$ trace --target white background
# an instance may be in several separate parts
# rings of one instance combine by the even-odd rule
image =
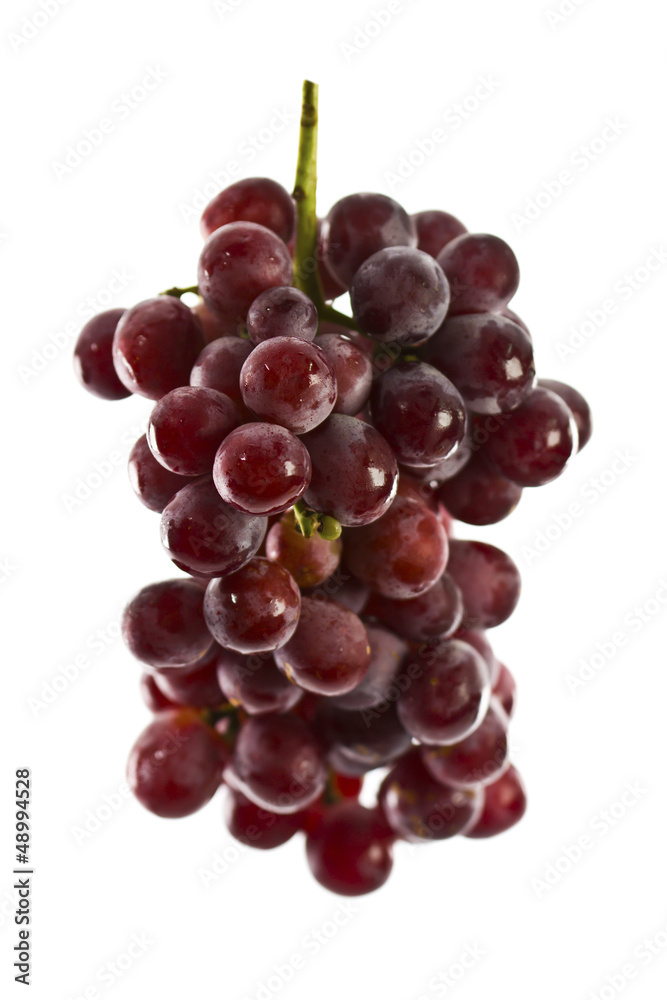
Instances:
[[[337,998],[365,993],[393,1000],[506,997],[549,1000],[661,996],[667,981],[665,679],[665,277],[664,36],[653,0],[582,0],[558,21],[555,1],[405,2],[370,41],[364,27],[385,4],[243,1],[232,4],[167,0],[71,0],[46,19],[34,0],[5,0],[0,17],[3,157],[0,258],[3,276],[3,471],[0,604],[4,620],[0,872],[0,970],[12,996],[23,990],[12,982],[13,772],[33,768],[34,997],[52,1000],[79,997]],[[234,159],[245,176],[267,174],[291,186],[297,145],[296,117],[304,75],[321,83],[320,210],[348,192],[373,189],[395,195],[411,211],[438,207],[454,212],[471,230],[494,232],[512,243],[520,260],[523,284],[513,304],[533,330],[540,374],[570,381],[590,398],[596,421],[595,439],[557,483],[526,493],[515,516],[493,529],[461,529],[504,546],[521,566],[525,591],[517,614],[491,638],[519,681],[519,706],[513,728],[514,757],[528,784],[531,808],[521,825],[504,837],[399,850],[388,886],[347,909],[311,879],[297,839],[275,853],[239,854],[222,825],[218,799],[194,818],[162,821],[121,796],[127,750],[149,717],[137,693],[138,668],[114,636],[122,603],[142,584],[171,575],[158,541],[157,516],[142,508],[129,490],[123,461],[70,512],[63,498],[115,452],[126,454],[149,410],[144,399],[105,404],[80,390],[71,372],[72,339],[91,295],[98,306],[128,306],[171,285],[193,282],[199,250],[196,193]],[[90,155],[58,178],[55,165],[104,117],[114,126]],[[439,126],[448,138],[398,185],[389,175]],[[271,124],[276,109],[293,117],[250,161],[248,141]],[[163,81],[128,113],[120,105],[152,68]],[[267,994],[259,988],[297,953],[306,967]],[[46,705],[54,681],[83,652],[89,664]],[[573,689],[567,682],[596,651],[604,647],[591,680]],[[205,889],[201,874],[219,852],[229,868]],[[479,956],[454,987],[458,959],[467,947]],[[123,958],[135,933],[151,942],[129,963]],[[575,864],[563,855],[584,835],[589,847]],[[123,293],[104,298],[115,271],[126,274]],[[569,354],[560,349],[589,318],[597,314]],[[82,841],[81,830],[98,810],[106,820]],[[482,78],[493,82],[487,100],[473,97]],[[564,169],[573,180],[561,193],[553,182]],[[529,223],[519,217],[542,191]],[[615,311],[597,316],[606,299]]]

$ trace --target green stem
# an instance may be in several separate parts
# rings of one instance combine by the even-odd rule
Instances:
[[[182,288],[174,287],[158,294],[162,295],[180,298],[187,293],[199,294],[199,290],[197,285]]]
[[[297,231],[294,258],[294,285],[310,297],[318,308],[324,304],[318,276],[317,259],[317,224],[316,201],[317,172],[318,108],[318,85],[306,80],[303,85],[303,97],[298,156],[295,183],[293,194],[297,208]]]
[[[317,513],[300,500],[292,509],[297,527],[305,538],[310,538],[317,532],[326,540],[334,541],[340,537],[342,530],[340,523],[334,518],[329,515]]]

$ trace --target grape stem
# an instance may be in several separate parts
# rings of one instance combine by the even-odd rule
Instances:
[[[303,83],[303,94],[298,156],[295,183],[293,194],[297,209],[297,231],[295,244],[293,285],[309,296],[317,308],[320,319],[353,330],[357,329],[354,320],[325,303],[318,272],[319,253],[318,240],[318,224],[316,208],[318,124],[318,101],[319,85],[307,80]]]
[[[340,523],[334,518],[329,515],[324,515],[312,510],[301,500],[292,508],[298,529],[306,539],[310,538],[317,532],[326,540],[335,540],[340,537],[342,530]]]
[[[162,295],[180,298],[187,293],[199,294],[199,290],[197,285],[193,285],[185,288],[174,287],[158,294]]]

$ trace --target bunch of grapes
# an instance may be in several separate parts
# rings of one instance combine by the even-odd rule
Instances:
[[[82,330],[74,358],[83,386],[107,400],[138,394],[155,402],[147,429],[129,454],[130,480],[139,500],[160,515],[161,544],[181,575],[143,588],[125,608],[122,635],[143,668],[142,693],[154,717],[132,749],[127,773],[138,801],[161,817],[183,817],[203,807],[224,784],[226,823],[234,836],[259,849],[274,848],[303,832],[309,865],[320,884],[342,894],[362,894],[380,887],[391,873],[393,841],[428,842],[457,835],[480,839],[506,831],[523,816],[526,799],[520,777],[508,758],[508,723],[514,706],[514,680],[492,651],[485,632],[507,620],[519,600],[520,576],[511,557],[490,544],[452,537],[452,520],[481,526],[501,521],[518,505],[523,489],[552,482],[591,434],[590,411],[578,392],[560,383],[535,379],[531,333],[507,306],[519,285],[519,267],[510,246],[495,236],[471,233],[446,211],[427,211],[411,216],[389,196],[367,193],[341,198],[321,222],[314,213],[316,89],[306,83],[297,184],[293,196],[269,178],[242,180],[218,194],[203,212],[198,284],[97,316]],[[364,777],[381,769],[373,807],[359,803]],[[330,304],[349,290],[352,317]],[[191,309],[180,299],[185,291],[197,291],[201,301]]]

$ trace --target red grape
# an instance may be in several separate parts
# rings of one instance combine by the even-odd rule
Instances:
[[[292,577],[283,567],[264,558],[255,557],[240,569],[220,579],[212,579],[206,591],[204,603],[204,616],[211,634],[224,647],[245,654],[273,650],[285,644],[292,636],[297,626],[301,601],[299,588]]]
[[[502,425],[489,439],[486,445],[485,454],[505,477],[522,486],[540,486],[550,482],[561,474],[576,447],[576,427],[572,413],[560,397],[545,388],[537,387],[532,391],[519,408],[508,414]]]
[[[124,313],[116,328],[113,341],[113,361],[119,379],[128,390],[156,401],[174,388],[188,384],[190,371],[205,343],[202,327],[189,308],[177,298],[164,295],[140,303]]]
[[[161,520],[161,540],[167,553],[179,567],[202,576],[222,576],[240,569],[258,550],[265,535],[267,523],[266,518],[244,514],[224,502],[209,478],[200,478],[183,487],[164,508]]]
[[[221,650],[218,659],[218,677],[221,688],[231,703],[239,706],[250,715],[258,715],[287,711],[296,706],[303,696],[303,691],[289,682],[277,668],[273,657],[266,653],[255,654],[248,656],[228,650]]]
[[[207,345],[198,357],[191,372],[189,380],[192,386],[203,386],[214,389],[226,395],[233,401],[242,417],[249,419],[249,412],[243,402],[239,381],[243,364],[251,352],[252,346],[248,341],[235,337],[225,336],[213,341]]]
[[[316,345],[290,337],[278,337],[263,342],[255,348],[244,363],[241,371],[240,382],[244,404],[261,419],[282,425],[296,434],[303,434],[318,426],[331,412],[335,403],[337,391],[334,371],[325,354]]]
[[[121,382],[115,369],[113,360],[112,349],[114,334],[119,321],[125,312],[123,308],[109,310],[98,314],[84,325],[78,337],[74,353],[74,364],[75,372],[81,384],[94,395],[107,400],[118,400],[131,395],[131,390]]]
[[[326,744],[328,760],[337,772],[352,776],[362,775],[373,769],[385,766],[398,758],[407,751],[411,744],[411,738],[402,725],[393,702],[384,701],[361,711],[337,707],[331,703],[331,699],[323,699],[314,718],[318,733]],[[391,680],[387,686],[387,691],[391,693]]]
[[[337,397],[333,412],[354,416],[361,411],[366,404],[370,394],[373,376],[373,368],[370,358],[349,338],[337,333],[321,333],[317,340],[317,345],[325,354],[333,369],[337,386]]]
[[[396,763],[383,780],[379,795],[381,807],[390,826],[399,837],[410,842],[419,843],[446,839],[465,831],[479,812],[480,792],[452,788],[435,781],[423,766],[418,749],[414,749]]]
[[[375,429],[362,421],[344,414],[333,414],[326,422],[304,436],[303,441],[310,453],[312,464],[312,476],[310,485],[304,495],[305,502],[318,511],[326,513],[337,519],[342,525],[353,526],[366,525],[382,516],[390,506],[397,487],[398,471],[396,460],[388,443]]]
[[[333,275],[345,288],[349,287],[356,272],[362,263],[382,248],[400,245],[415,248],[417,241],[415,225],[408,214],[396,201],[382,194],[360,193],[341,198],[332,208],[323,224],[322,234],[326,253],[326,264]]]
[[[592,417],[590,408],[584,397],[574,388],[564,383],[549,379],[538,379],[537,386],[549,390],[561,398],[571,412],[577,427],[578,435],[578,450],[581,451],[589,441],[592,434]]]
[[[250,306],[260,293],[268,288],[290,284],[292,277],[292,263],[287,248],[280,238],[270,230],[253,222],[231,222],[214,231],[204,246],[198,264],[198,289],[205,303],[213,312],[226,319],[245,321]]]
[[[519,598],[521,581],[518,569],[509,556],[498,548],[487,543],[451,539],[448,571],[462,592],[465,611],[464,621],[467,628],[492,628],[507,620],[515,608]]]
[[[309,866],[316,880],[326,888],[341,895],[353,896],[366,894],[379,888],[388,880],[393,864],[391,844],[392,838],[385,821],[379,810],[370,810],[355,802],[342,802],[325,812],[320,822],[307,838],[306,849]]]
[[[425,592],[440,578],[447,565],[448,542],[443,526],[435,515],[422,504],[414,500],[397,497],[389,510],[382,518],[362,527],[349,530],[345,533],[346,563],[355,576],[383,596],[400,600],[407,600]]]
[[[269,559],[284,566],[290,573],[300,588],[312,588],[328,579],[335,571],[339,564],[342,545],[340,539],[332,540],[325,539],[317,532],[307,539],[297,527],[293,512],[289,511],[282,516],[281,520],[270,528],[266,540],[266,554]]]
[[[493,235],[465,233],[449,242],[438,255],[437,260],[450,283],[452,298],[449,315],[469,313],[497,312],[504,308],[517,290],[519,283],[519,266],[513,251],[504,241]]]
[[[439,264],[427,254],[415,248],[403,246],[392,246],[381,250],[369,257],[358,269],[351,284],[350,295],[353,316],[360,330],[377,341],[409,346],[421,343],[433,335],[443,322],[447,313],[450,299],[449,285]]]
[[[280,513],[295,504],[303,494],[311,479],[311,462],[309,454],[302,442],[286,428],[270,423],[256,422],[243,425],[230,433],[221,444],[215,456],[213,475],[215,486],[223,500],[231,506],[247,514],[270,515]]]
[[[217,708],[226,702],[226,698],[218,682],[217,669],[221,648],[214,642],[208,653],[193,664],[187,664],[181,667],[172,667],[155,671],[154,676],[157,688],[173,702],[179,706],[201,708]]]
[[[122,620],[122,630],[123,638],[131,653],[143,663],[156,667],[173,667],[191,663],[204,655],[210,648],[212,640],[203,616],[203,604],[204,596],[200,587],[191,581],[180,578],[149,585],[140,590],[125,608]]]
[[[509,765],[507,731],[509,720],[501,705],[492,698],[484,719],[473,733],[457,744],[437,747],[423,746],[421,752],[423,764],[434,779],[443,784],[455,787],[478,787],[496,781]]]
[[[133,447],[130,453],[128,463],[128,471],[131,485],[135,493],[144,505],[151,510],[161,513],[165,506],[172,498],[188,481],[187,477],[176,474],[168,470],[156,460],[151,451],[147,442],[146,435],[142,434]]]
[[[300,290],[291,286],[282,286],[268,289],[260,294],[251,305],[247,317],[247,327],[250,339],[255,346],[265,340],[277,337],[293,337],[306,341],[312,341],[317,334],[318,326],[318,312],[313,302]]]
[[[478,727],[487,710],[490,693],[488,670],[481,656],[470,646],[457,640],[447,640],[431,647],[425,647],[407,670],[413,682],[402,692],[398,705],[398,714],[405,729],[418,741],[437,745],[448,745],[460,742]]]
[[[512,675],[506,666],[500,664],[498,675],[493,687],[493,693],[501,704],[508,717],[512,716],[515,707],[516,695],[516,685]]]
[[[330,698],[330,703],[339,708],[357,711],[375,706],[387,699],[387,691],[400,667],[408,649],[404,641],[384,628],[372,625],[365,625],[371,649],[371,658],[367,673],[360,683],[348,693]]]
[[[417,213],[412,216],[417,231],[418,243],[418,248],[436,258],[442,249],[455,238],[467,232],[466,228],[458,219],[446,212],[438,210],[429,210]]]
[[[365,615],[376,617],[386,625],[405,638],[414,642],[430,642],[451,636],[460,625],[464,612],[462,596],[459,589],[450,576],[446,572],[427,590],[417,597],[406,600],[396,600],[376,594],[372,594],[364,610]]]
[[[233,758],[233,771],[242,792],[256,804],[280,814],[296,813],[315,801],[325,788],[326,771],[320,746],[313,732],[306,722],[292,714],[255,716],[245,722],[237,738]]]
[[[481,814],[474,824],[465,832],[465,836],[476,839],[494,836],[504,832],[519,822],[525,812],[527,803],[525,790],[519,774],[514,767],[510,767],[497,781],[483,789],[483,804]]]
[[[210,472],[216,452],[221,443],[238,424],[240,419],[238,411],[230,398],[214,389],[203,387],[182,386],[168,393],[159,400],[153,410],[148,425],[147,440],[154,457],[167,469],[182,476],[197,476]]]
[[[333,601],[322,601],[304,596],[301,605],[301,613],[293,638],[274,653],[276,664],[292,682],[313,693],[325,695],[340,695],[351,690],[362,681],[368,670],[371,657],[371,650],[368,635],[361,621],[353,612]]]
[[[218,193],[206,207],[201,219],[200,228],[204,238],[209,237],[214,231],[227,224],[241,221],[255,223],[272,231],[286,244],[292,237],[295,224],[295,208],[293,200],[285,188],[270,178],[246,178],[232,184]]]
[[[221,781],[225,755],[224,745],[213,729],[209,728],[193,709],[177,709],[159,713],[138,738],[130,754],[127,771],[128,785],[144,807],[163,818],[179,818],[192,814],[206,804],[213,796]]]
[[[238,790],[226,788],[224,802],[224,821],[230,833],[246,846],[264,850],[277,848],[288,841],[301,828],[301,816],[297,814],[277,814],[255,804]]]
[[[509,515],[516,507],[522,495],[522,488],[499,474],[489,463],[481,452],[474,454],[462,470],[441,485],[437,495],[448,511],[457,520],[476,525],[486,525],[499,522]]]

